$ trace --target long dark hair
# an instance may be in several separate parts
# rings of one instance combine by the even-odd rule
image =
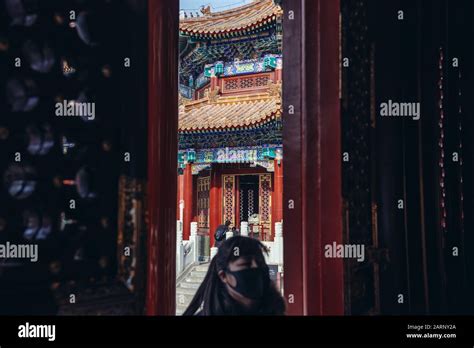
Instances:
[[[269,274],[269,269],[265,261],[263,252],[268,253],[267,248],[259,241],[252,238],[239,236],[235,236],[224,241],[219,248],[217,253],[211,262],[207,273],[202,283],[198,289],[193,299],[183,315],[195,315],[202,308],[199,314],[207,316],[210,315],[230,315],[239,313],[239,304],[230,297],[224,284],[218,276],[219,270],[226,270],[229,263],[241,257],[254,257],[258,267],[262,268],[264,272],[264,292],[261,305],[257,314],[264,315],[284,315],[286,307],[284,299],[271,280]]]

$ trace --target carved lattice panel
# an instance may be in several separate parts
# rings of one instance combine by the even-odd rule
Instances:
[[[255,81],[256,86],[267,86],[269,81],[269,76],[260,76],[262,77],[257,77]]]
[[[223,79],[222,90],[223,93],[230,93],[239,92],[247,90],[255,90],[268,89],[268,85],[271,80],[271,75],[268,73],[253,76],[237,77],[229,77]]]
[[[210,181],[210,177],[199,177],[197,180],[197,202],[198,224],[198,229],[209,229],[209,203]]]
[[[262,228],[262,239],[267,240],[271,237],[271,194],[272,190],[271,181],[271,174],[261,174],[259,177],[259,185],[260,217],[260,221]]]
[[[240,79],[240,86],[238,86],[242,89],[250,88],[254,87],[255,83],[254,78],[250,77],[248,78],[244,78]]]
[[[225,89],[227,90],[231,90],[238,89],[238,80],[234,79],[230,80],[226,80],[225,83]]]
[[[142,269],[144,265],[144,244],[145,242],[143,238],[146,234],[145,209],[146,202],[145,189],[146,183],[137,179],[125,176],[121,176],[119,182],[119,208],[117,248],[118,268],[118,279],[124,283],[130,291],[142,291],[144,285],[144,281]],[[123,251],[125,247],[130,247],[130,255],[125,255]]]
[[[230,221],[232,225],[235,225],[235,175],[224,175],[222,181],[223,179],[223,222]]]

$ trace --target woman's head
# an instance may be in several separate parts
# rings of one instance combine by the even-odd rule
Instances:
[[[220,247],[216,255],[212,260],[207,274],[190,305],[184,315],[194,315],[202,305],[202,315],[249,314],[284,314],[285,308],[284,300],[271,281],[268,268],[263,253],[267,251],[264,245],[256,239],[245,237],[238,236],[225,240]]]

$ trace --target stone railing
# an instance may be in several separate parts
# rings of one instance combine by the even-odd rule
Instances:
[[[191,222],[191,232],[189,240],[183,240],[183,233],[182,222],[178,220],[177,223],[177,241],[176,264],[176,269],[177,277],[190,266],[201,261],[203,257],[202,252],[200,254],[198,230],[197,222]],[[283,235],[282,222],[275,222],[275,233],[273,241],[265,241],[261,242],[269,249],[269,254],[265,256],[267,264],[278,265],[279,272],[282,272],[283,268]],[[249,227],[247,222],[241,222],[240,236],[249,236]],[[210,260],[217,254],[217,247],[210,247]],[[226,239],[233,237],[233,232],[226,232]]]
[[[280,272],[283,266],[283,233],[282,222],[275,222],[275,232],[274,241],[265,241],[261,242],[269,249],[269,255],[265,255],[267,264],[271,264],[278,265]],[[240,235],[248,237],[249,235],[249,231],[248,222],[242,222],[241,224]],[[211,259],[215,256],[217,252],[217,248],[213,247],[212,246],[210,255]],[[231,238],[234,234],[231,232],[226,232],[226,239]]]
[[[182,222],[178,220],[177,223],[177,231],[176,270],[176,274],[178,278],[181,273],[193,264],[198,263],[201,259],[199,251],[199,243],[197,231],[198,229],[197,222],[192,222],[189,240],[183,240],[183,231]]]
[[[271,264],[278,265],[279,272],[282,272],[283,264],[283,230],[281,222],[275,222],[275,231],[274,240],[270,242],[266,241],[261,241],[269,250],[269,255],[265,257],[267,264]]]

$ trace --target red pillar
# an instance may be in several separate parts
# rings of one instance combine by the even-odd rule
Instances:
[[[178,83],[177,79],[178,73],[178,45],[179,1],[148,1],[149,78],[148,87],[148,192],[147,271],[146,300],[146,315],[175,315],[176,247],[176,211],[177,169]]]
[[[214,76],[212,76],[210,80],[210,90],[213,90],[217,88],[218,86],[218,77]]]
[[[319,0],[319,6],[308,11],[307,16],[307,23],[312,22],[315,14],[318,20],[317,30],[312,39],[318,42],[317,48],[307,45],[307,54],[312,55],[317,53],[317,69],[308,69],[308,77],[319,73],[321,77],[313,84],[307,83],[308,92],[306,96],[308,103],[305,114],[311,121],[306,120],[306,131],[312,125],[317,128],[317,142],[308,147],[307,160],[314,164],[313,171],[309,171],[309,176],[318,179],[308,183],[316,188],[315,193],[307,198],[316,202],[313,208],[308,206],[307,217],[306,234],[311,237],[307,239],[309,248],[319,248],[321,265],[320,270],[323,283],[319,282],[311,275],[311,271],[319,268],[311,257],[307,260],[308,270],[307,281],[311,283],[311,287],[319,286],[322,294],[321,304],[311,300],[312,293],[308,293],[308,314],[319,312],[323,315],[344,315],[344,268],[342,259],[331,259],[323,257],[323,249],[325,245],[335,242],[339,244],[343,243],[342,212],[341,124],[340,120],[339,75],[340,71],[339,54],[340,1]],[[314,225],[321,232],[320,240],[314,235]],[[311,139],[313,135],[311,131],[307,131],[305,138]]]
[[[279,82],[282,81],[282,69],[276,69],[275,72],[275,82]]]
[[[278,164],[278,160],[274,160],[274,183],[272,199],[272,231],[274,236],[274,227],[276,222],[281,222],[283,218],[283,208],[282,204],[283,196],[283,162],[284,161],[280,160],[280,164]]]
[[[339,68],[339,0],[284,0],[283,5],[286,14],[292,10],[295,20],[285,20],[283,31],[284,38],[283,95],[285,108],[283,118],[283,139],[285,155],[285,167],[292,168],[284,174],[284,227],[285,295],[288,301],[288,315],[342,315],[344,311],[343,263],[341,259],[328,259],[323,257],[324,245],[334,242],[342,244],[341,155],[340,133]],[[289,113],[289,105],[294,112]]]
[[[184,187],[183,191],[184,203],[183,226],[183,239],[188,240],[190,235],[190,225],[193,220],[194,216],[193,211],[193,182],[192,169],[192,165],[188,163],[184,169],[183,182]]]
[[[184,174],[180,174],[182,175],[178,175],[178,179],[177,196],[177,219],[181,218],[180,217],[180,202],[184,201],[184,194],[183,196],[184,190]]]
[[[211,175],[210,201],[210,227],[209,231],[210,237],[210,246],[213,247],[214,245],[214,233],[216,229],[221,223],[222,217],[222,207],[221,186],[222,184],[221,175],[217,165],[214,164],[212,168]]]

